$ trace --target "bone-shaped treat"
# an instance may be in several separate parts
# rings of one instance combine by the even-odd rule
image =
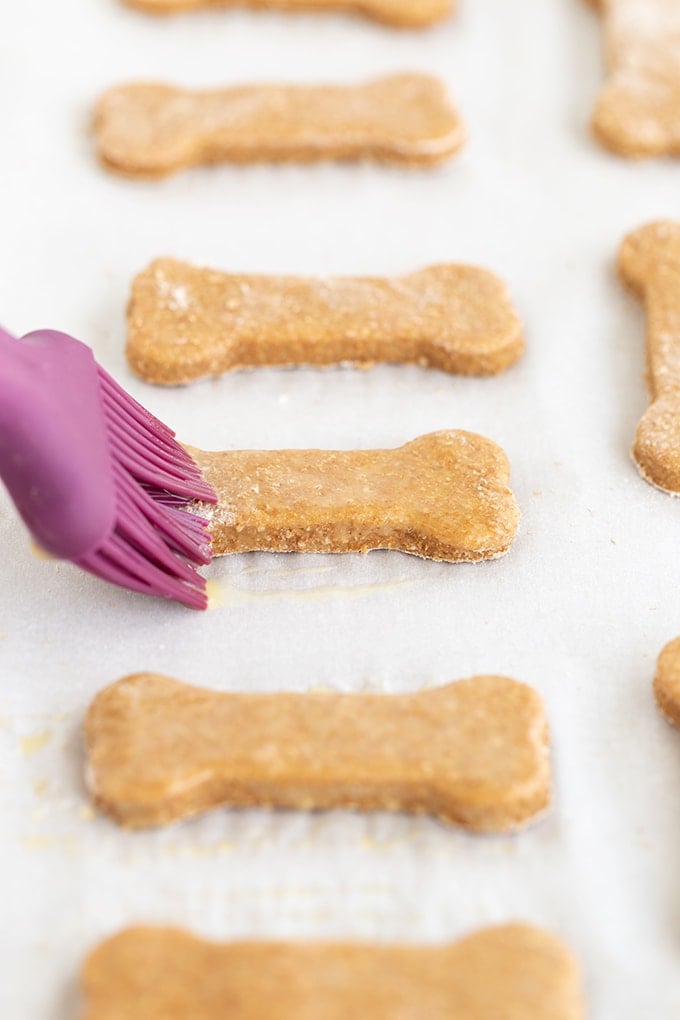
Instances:
[[[676,726],[680,727],[680,638],[676,638],[664,647],[658,659],[654,682],[654,690],[657,702],[665,717]]]
[[[647,366],[648,384],[652,402],[639,424],[633,449],[633,456],[643,477],[662,490],[673,493],[680,493],[680,223],[662,221],[647,225],[629,235],[622,244],[619,259],[619,270],[623,281],[644,303],[647,315]]]
[[[424,75],[402,74],[355,86],[252,85],[203,92],[183,90],[160,84],[132,84],[111,89],[99,100],[94,121],[100,160],[107,169],[131,176],[160,177],[192,164],[233,163],[372,159],[414,167],[433,165],[452,156],[462,144],[464,132],[459,118],[439,80]]]
[[[505,554],[514,538],[519,524],[519,510],[509,486],[509,464],[503,451],[494,442],[463,430],[431,433],[394,450],[329,451],[325,450],[231,451],[213,453],[187,448],[218,495],[218,505],[199,504],[192,509],[209,519],[214,555],[255,551],[333,553],[393,549],[430,559],[454,562],[493,559]]]
[[[129,5],[150,13],[168,14],[183,11],[221,7],[245,7],[286,11],[322,12],[335,10],[355,12],[396,27],[415,28],[430,25],[448,16],[455,6],[455,0],[125,0]]]
[[[176,928],[132,927],[99,944],[85,961],[80,979],[86,1005],[82,1020],[359,1020],[584,1020],[581,974],[571,953],[562,942],[548,932],[525,925],[515,924],[483,929],[451,945],[417,947],[409,945],[271,942],[210,943]]]
[[[221,806],[236,808],[259,806],[304,810],[327,809],[385,810],[432,815],[476,831],[504,831],[522,826],[548,806],[550,798],[549,733],[541,700],[533,689],[505,677],[482,676],[407,695],[312,693],[243,694],[211,692],[154,674],[138,674],[122,680],[100,692],[90,707],[85,723],[89,788],[95,803],[127,828],[162,825]]]
[[[608,148],[624,156],[639,157],[663,155],[680,155],[680,4],[675,0],[593,0],[603,15],[605,59],[608,71],[607,81],[600,95],[593,117],[593,128],[600,141]]]
[[[192,266],[172,259],[157,260],[135,278],[128,308],[128,359],[133,370],[146,381],[162,384],[181,384],[233,370],[263,366],[328,365],[347,363],[369,366],[378,362],[413,363],[467,375],[491,375],[501,372],[520,357],[524,349],[521,325],[502,280],[484,269],[459,265],[440,265],[398,278],[310,278],[228,274]]]

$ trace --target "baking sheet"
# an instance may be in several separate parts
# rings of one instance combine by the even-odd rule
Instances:
[[[100,361],[186,441],[209,448],[397,445],[429,430],[461,426],[493,437],[509,455],[524,521],[508,558],[478,567],[437,565],[382,552],[363,557],[235,556],[210,567],[218,604],[203,616],[117,591],[68,567],[36,559],[5,497],[0,497],[0,973],[0,1015],[15,1020],[66,1020],[77,1015],[76,975],[82,955],[103,936],[139,921],[179,924],[220,939],[242,936],[448,940],[490,923],[520,919],[547,926],[569,941],[583,962],[592,1016],[602,1020],[670,1019],[680,1011],[679,927],[680,737],[657,716],[649,688],[657,653],[679,631],[678,504],[639,481],[627,451],[644,405],[642,312],[616,283],[611,265],[622,234],[649,219],[679,214],[677,163],[626,164],[598,150],[585,128],[601,75],[597,18],[576,0],[462,0],[459,16],[429,33],[397,33],[352,18],[217,12],[164,20],[147,19],[110,0],[26,1],[3,9],[0,36],[0,223],[0,316],[10,329],[63,328],[93,345]],[[156,833],[127,835],[91,813],[82,784],[81,719],[90,700],[104,684],[135,670],[155,670],[223,690],[308,689],[404,691],[485,671],[506,673],[533,684],[545,697],[555,739],[556,799],[551,816],[517,838],[472,838],[429,820],[336,814],[222,813]],[[124,308],[132,275],[161,253],[240,272],[398,273],[441,260],[486,264],[506,277],[527,327],[528,355],[497,380],[465,380],[412,368],[244,373],[184,390],[158,391],[131,378],[124,361]],[[368,166],[199,170],[153,184],[116,180],[96,167],[88,128],[92,102],[107,85],[133,78],[167,79],[198,86],[252,80],[347,81],[414,67],[445,78],[469,126],[470,142],[460,158],[435,173],[406,173]]]

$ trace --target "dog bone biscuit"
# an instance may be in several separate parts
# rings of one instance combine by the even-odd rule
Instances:
[[[522,826],[548,806],[550,799],[549,734],[542,703],[532,688],[500,676],[482,676],[407,695],[316,693],[243,694],[211,692],[151,673],[125,678],[102,691],[91,704],[85,723],[90,794],[99,807],[129,829],[161,825],[222,806],[236,808],[259,806],[304,810],[331,809],[384,810],[433,815],[476,831],[504,831]]]
[[[186,447],[218,495],[218,505],[197,504],[191,508],[209,519],[214,556],[254,551],[336,553],[393,549],[430,559],[454,562],[493,559],[506,553],[519,526],[519,510],[509,486],[509,464],[503,451],[492,441],[464,431],[443,431],[423,436],[397,449],[337,451],[321,450],[244,451],[206,452]]]
[[[680,638],[676,638],[664,647],[658,659],[654,683],[654,691],[658,705],[665,717],[673,724],[680,727]]]
[[[608,148],[624,156],[637,157],[680,154],[680,4],[675,0],[595,0],[604,18],[605,58],[608,69],[608,79],[600,95],[593,117],[593,128],[600,141]]]
[[[135,278],[128,308],[128,361],[135,372],[148,382],[170,385],[181,384],[235,370],[262,366],[329,365],[350,363],[367,367],[378,362],[415,363],[465,375],[494,375],[518,360],[524,349],[522,328],[502,280],[482,268],[442,264],[399,278],[312,278],[235,275],[195,267],[172,259],[157,260]]]
[[[619,258],[619,269],[622,280],[645,304],[647,316],[647,367],[648,383],[652,402],[639,424],[633,449],[633,456],[643,477],[658,488],[671,493],[680,493],[680,223],[661,221],[644,226],[626,237],[621,247]]]
[[[179,929],[145,927],[129,928],[98,945],[85,961],[80,979],[86,1003],[83,1020],[232,1020],[344,1020],[363,1017],[374,1020],[584,1020],[584,1007],[579,969],[569,950],[551,933],[525,925],[513,924],[483,929],[451,945],[423,946],[364,944],[272,942],[215,943],[203,941]]]
[[[129,5],[150,13],[166,14],[183,11],[237,6],[284,11],[324,12],[334,10],[355,12],[396,27],[413,28],[428,26],[448,16],[455,7],[455,0],[124,0]]]
[[[458,114],[451,105],[441,82],[428,76],[403,73],[357,86],[255,85],[213,91],[193,92],[158,84],[132,84],[111,89],[99,100],[94,121],[100,160],[107,169],[133,176],[161,177],[187,166],[223,162],[241,163],[289,161],[354,160],[366,157],[414,167],[433,165],[452,156],[463,144],[463,129]]]

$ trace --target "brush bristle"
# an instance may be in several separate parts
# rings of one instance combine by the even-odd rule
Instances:
[[[216,503],[216,494],[203,478],[198,466],[176,440],[173,432],[137,402],[98,366],[102,404],[112,457],[117,501],[115,526],[103,546],[77,561],[79,566],[108,581],[135,591],[175,600],[195,609],[207,609],[206,583],[196,567],[210,563],[212,555],[207,522],[186,508],[194,501]]]

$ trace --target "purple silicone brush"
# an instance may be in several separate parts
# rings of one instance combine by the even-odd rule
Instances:
[[[176,600],[192,608],[203,609],[207,606],[206,585],[196,566],[210,562],[212,553],[206,522],[186,509],[193,500],[216,503],[215,491],[205,482],[197,465],[174,438],[174,433],[130,397],[95,361],[92,350],[70,336],[51,330],[36,331],[18,341],[0,328],[0,475],[29,530],[42,549],[110,582],[135,591]]]

